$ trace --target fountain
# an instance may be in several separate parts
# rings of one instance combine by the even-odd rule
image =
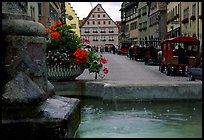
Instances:
[[[3,45],[1,48],[1,69],[2,106],[2,123],[3,137],[10,138],[22,137],[27,138],[45,137],[52,138],[67,138],[74,137],[80,122],[80,100],[75,98],[68,98],[55,95],[55,91],[54,87],[47,79],[47,70],[45,62],[46,36],[45,27],[40,23],[32,21],[30,16],[27,16],[27,2],[2,2],[2,23]]]

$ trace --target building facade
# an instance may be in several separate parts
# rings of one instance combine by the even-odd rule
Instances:
[[[116,26],[117,24],[118,30],[118,46],[121,38],[119,36],[121,33],[121,21],[115,21]]]
[[[188,36],[196,38],[200,40],[201,42],[201,51],[202,49],[202,2],[181,2],[181,35],[184,36]]]
[[[167,30],[168,38],[176,37],[181,36],[181,26],[180,28],[181,22],[181,15],[180,8],[181,10],[181,5],[180,3],[182,2],[167,2]]]
[[[65,13],[64,2],[35,2],[38,3],[38,10],[39,22],[43,24],[45,27],[49,27],[55,23],[53,22],[59,21],[57,20],[61,19],[61,22],[65,23],[64,19]]]
[[[103,8],[101,4],[97,4],[91,11],[83,23],[80,28],[81,32],[81,37],[85,37],[86,39],[90,40],[90,45],[98,47],[106,47],[110,49],[112,46],[113,45],[118,45],[118,27],[108,14],[106,12]]]
[[[27,5],[28,5],[27,8],[28,8],[27,13],[28,16],[31,16],[32,20],[36,22],[38,22],[39,19],[38,14],[38,10],[39,12],[38,7],[38,3],[36,2],[28,2]]]
[[[121,32],[120,36],[121,44],[138,44],[138,24],[137,17],[138,13],[137,12],[138,2],[123,2],[120,9],[121,13]]]
[[[149,7],[148,9],[149,3],[147,2],[139,2],[138,7],[138,30],[139,30],[138,34],[139,44],[146,47],[148,44],[148,40],[149,42],[148,37],[149,37],[148,32],[148,11]]]
[[[66,24],[71,26],[73,29],[72,29],[79,37],[80,35],[79,20],[80,19],[76,16],[78,15],[76,14],[74,9],[73,8],[72,6],[71,8],[71,4],[67,2],[65,2],[65,6],[66,12],[65,14]]]
[[[161,40],[163,40],[167,38],[167,32],[166,15],[167,6],[166,8],[166,2],[151,2],[149,6],[148,15],[148,26],[149,24],[148,32],[149,36],[148,34],[149,41],[148,45],[151,45],[159,49],[160,49],[160,44]]]

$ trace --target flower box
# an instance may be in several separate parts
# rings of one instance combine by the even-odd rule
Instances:
[[[83,73],[85,69],[83,66],[84,65],[68,65],[70,66],[64,65],[47,65],[48,80],[49,79],[51,81],[66,81],[75,80],[76,78],[77,77]]]

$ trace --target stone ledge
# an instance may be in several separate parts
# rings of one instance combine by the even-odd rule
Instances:
[[[200,82],[180,82],[176,83],[172,82],[166,83],[134,83],[130,84],[121,82],[109,81],[102,81],[98,82],[90,81],[83,81],[78,80],[80,81],[67,82],[59,83],[58,82],[52,83],[54,85],[57,96],[58,95],[71,97],[72,96],[76,97],[85,96],[101,98],[105,100],[134,100],[132,99],[139,100],[192,100],[201,100],[202,98],[202,83]]]

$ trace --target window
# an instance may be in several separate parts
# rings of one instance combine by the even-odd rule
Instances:
[[[144,22],[143,25],[143,29],[147,29],[147,22]]]
[[[125,30],[126,32],[129,31],[129,24],[125,25]]]
[[[94,19],[94,14],[92,16]]]
[[[71,27],[74,29],[76,29],[76,24],[71,24]]]
[[[96,10],[100,11],[100,8],[99,8]]]
[[[109,33],[113,33],[114,32],[113,28],[109,28]]]
[[[89,29],[86,28],[85,31],[85,33],[89,33]]]
[[[188,8],[184,10],[183,13],[183,19],[187,19],[189,16],[189,8]]]
[[[136,26],[137,22],[134,22],[130,24],[130,30],[135,30],[136,28]]]
[[[109,22],[108,20],[108,24],[111,24],[110,20]]]
[[[98,18],[100,18],[100,14],[98,14]]]
[[[93,26],[95,23],[95,21],[93,21]]]
[[[101,31],[101,33],[106,33],[105,28],[102,28]]]
[[[89,21],[87,23],[89,26]]]
[[[106,41],[106,36],[101,36],[101,41]]]
[[[99,26],[100,25],[100,21],[98,21]]]
[[[104,24],[105,26],[105,21],[103,22]]]
[[[113,36],[109,36],[109,41],[114,41],[114,40]]]
[[[105,14],[103,14],[103,17],[105,17]]]
[[[178,14],[177,7],[176,5],[175,10],[175,15],[177,15]]]
[[[141,15],[141,9],[138,9],[138,16]]]
[[[98,41],[98,36],[93,36],[93,41]]]
[[[142,15],[145,15],[146,13],[146,6],[142,8],[141,11]]]
[[[195,16],[196,14],[195,15],[196,11],[196,5],[195,3],[192,7],[192,16]]]
[[[31,6],[30,8],[31,14],[31,16],[35,22],[35,11],[34,7]]]
[[[40,17],[42,14],[42,3],[40,1],[38,4],[38,13]]]
[[[143,29],[142,28],[142,23],[139,23],[139,30]]]
[[[174,9],[173,7],[172,16],[173,18],[175,14],[174,13]]]
[[[98,33],[98,32],[97,28],[93,28],[93,33]]]
[[[126,15],[125,12],[124,11],[122,15],[125,19]]]

